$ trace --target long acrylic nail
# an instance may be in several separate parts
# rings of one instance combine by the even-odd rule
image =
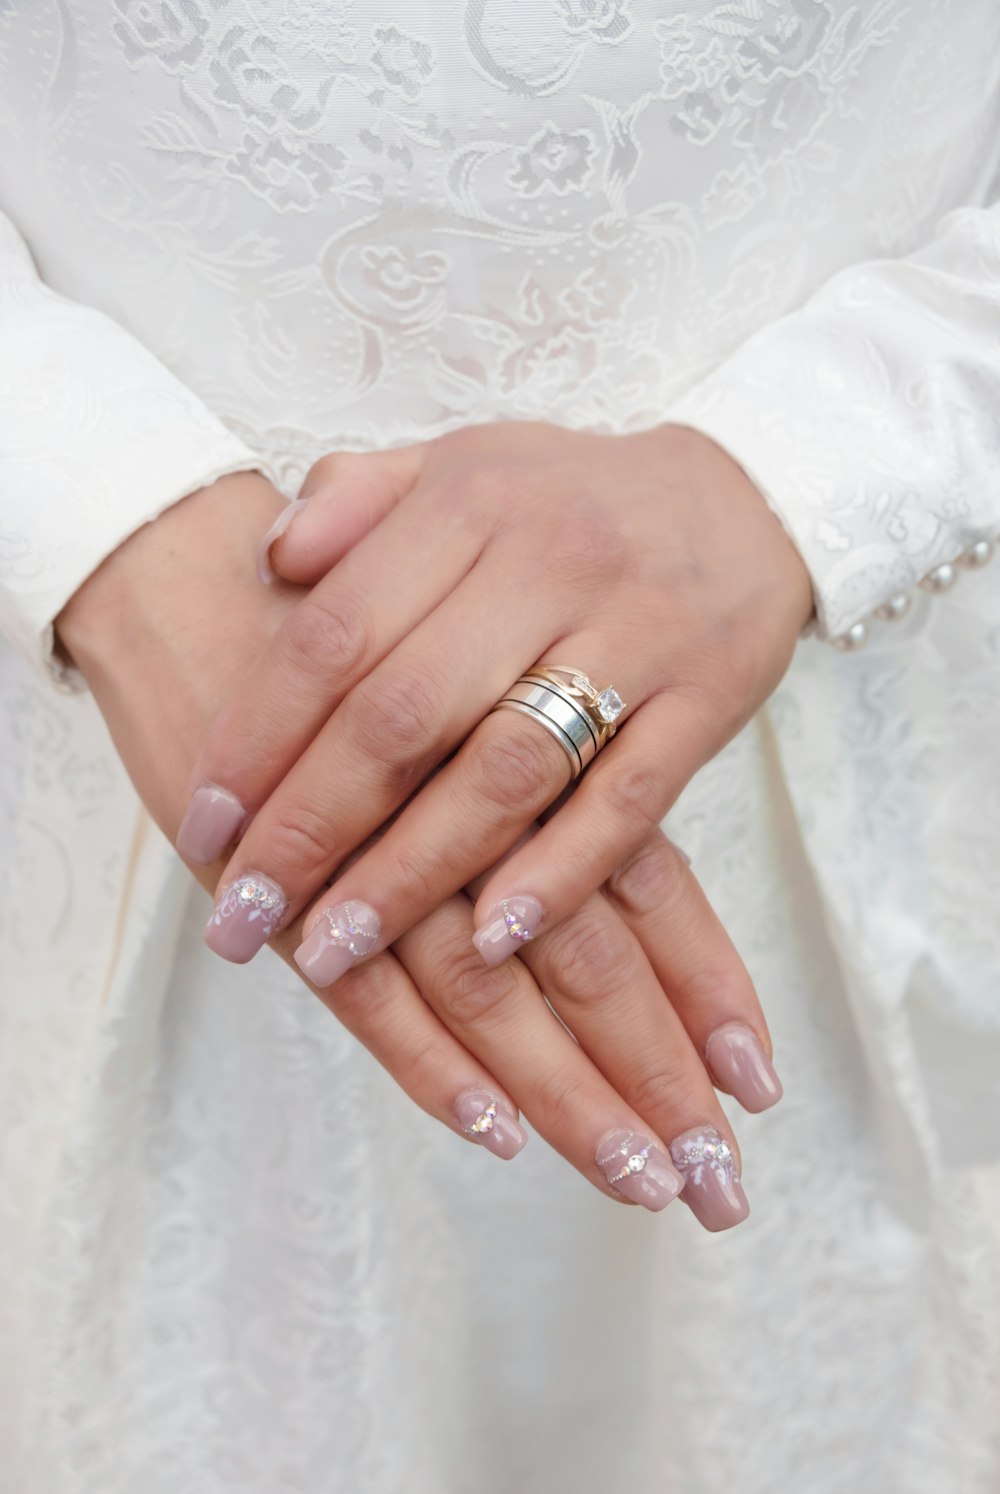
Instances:
[[[764,1049],[752,1029],[739,1021],[721,1025],[711,1034],[706,1045],[706,1058],[715,1078],[748,1112],[759,1113],[776,1104],[783,1096],[783,1087]]]
[[[749,1214],[749,1206],[736,1169],[736,1159],[729,1144],[713,1127],[702,1127],[684,1132],[669,1145],[673,1161],[685,1180],[682,1197],[703,1226],[713,1232],[727,1229],[743,1221]]]
[[[488,915],[489,921],[473,935],[473,943],[487,965],[493,967],[502,963],[522,945],[528,942],[535,936],[543,916],[541,904],[531,896],[509,898],[494,905]]]
[[[263,584],[271,584],[277,577],[271,563],[270,553],[273,546],[285,532],[295,517],[308,503],[309,499],[297,499],[287,503],[285,507],[263,537],[257,550],[256,567],[258,577]]]
[[[685,1181],[656,1142],[642,1133],[627,1129],[619,1129],[603,1137],[596,1150],[595,1159],[607,1182],[625,1197],[654,1212],[662,1209],[681,1193]]]
[[[216,784],[206,783],[196,790],[189,803],[178,831],[175,844],[178,851],[187,861],[199,865],[207,865],[217,858],[235,838],[246,817],[243,806],[234,794]]]
[[[223,888],[205,931],[205,943],[216,953],[226,960],[236,963],[247,963],[267,941],[280,922],[288,906],[288,901],[281,887],[274,881],[258,871],[249,871]]]
[[[348,901],[323,909],[319,922],[294,953],[295,962],[313,984],[322,987],[330,985],[355,964],[373,952],[378,944],[381,931],[380,919],[374,908],[364,902]]]
[[[480,1089],[471,1089],[460,1093],[455,1102],[455,1114],[464,1132],[478,1143],[504,1160],[512,1159],[527,1143],[527,1135],[518,1122],[512,1107],[504,1098],[495,1096],[488,1091]]]

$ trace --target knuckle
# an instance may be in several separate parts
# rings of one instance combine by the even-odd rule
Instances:
[[[726,1004],[725,997],[742,999],[752,988],[749,976],[728,939],[724,933],[721,937],[725,950],[699,952],[702,956],[701,962],[685,970],[683,978],[679,983],[683,988],[687,1005],[696,1010],[713,1011]]]
[[[351,727],[359,747],[367,755],[391,768],[409,771],[424,764],[432,756],[440,735],[440,708],[437,695],[430,681],[416,670],[371,677],[351,700]]]
[[[383,951],[347,972],[334,985],[319,990],[320,999],[351,1031],[378,1031],[383,1027],[383,1018],[389,1015],[400,991],[400,970],[394,956]]]
[[[535,1108],[544,1115],[546,1129],[553,1138],[579,1137],[585,1130],[593,1110],[593,1096],[589,1085],[575,1065],[555,1071],[548,1076]]]
[[[624,925],[616,918],[582,914],[546,935],[544,942],[546,963],[564,996],[592,1003],[604,996],[616,993],[632,974],[635,966],[634,943]]]
[[[268,823],[266,828],[267,864],[277,869],[279,881],[287,882],[291,878],[307,881],[311,878],[325,875],[335,855],[330,824],[314,809],[293,804],[282,807]]]
[[[287,643],[296,662],[307,674],[322,676],[351,676],[369,655],[370,627],[363,604],[344,590],[324,597],[322,591],[315,591],[291,613],[285,626]]]
[[[411,905],[418,904],[423,908],[429,908],[441,903],[454,890],[447,885],[447,867],[432,847],[411,843],[391,847],[392,879],[396,897]]]
[[[633,825],[647,828],[658,821],[663,809],[661,784],[662,764],[625,756],[620,763],[610,764],[600,788],[603,803],[614,819]]]
[[[686,883],[687,866],[681,857],[659,833],[642,844],[609,878],[608,891],[634,915],[643,916],[668,910],[683,893]]]
[[[695,1079],[682,1055],[663,1054],[655,1065],[638,1073],[632,1081],[627,1098],[640,1115],[649,1118],[668,1114],[672,1116],[685,1114],[694,1115],[699,1114],[699,1098]],[[700,1109],[704,1109],[703,1100]]]
[[[441,991],[441,999],[448,1019],[461,1028],[474,1026],[495,1016],[517,989],[521,972],[513,959],[493,969],[485,966],[474,950],[470,956],[466,955],[450,966]]]
[[[505,809],[544,802],[559,786],[547,739],[541,731],[527,730],[516,735],[503,726],[484,734],[483,740],[473,746],[473,769],[476,792],[490,803]]]
[[[442,1079],[454,1068],[455,1056],[452,1040],[444,1034],[428,1033],[410,1044],[404,1056],[397,1060],[393,1067],[393,1075],[414,1097],[440,1095],[444,1086]]]

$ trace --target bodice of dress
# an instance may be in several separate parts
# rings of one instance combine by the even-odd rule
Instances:
[[[382,444],[390,411],[394,441],[418,439],[461,423],[518,416],[615,431],[657,422],[672,399],[759,327],[795,307],[837,269],[868,257],[904,254],[921,243],[948,207],[981,201],[1000,158],[1000,10],[993,0],[685,0],[437,0],[395,5],[372,0],[9,0],[0,7],[0,127],[9,144],[0,157],[0,201],[26,238],[47,284],[120,320],[233,428],[295,470],[321,446]]]

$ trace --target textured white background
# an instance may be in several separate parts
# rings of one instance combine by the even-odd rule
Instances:
[[[64,696],[15,654],[0,656],[0,1138],[0,1463],[16,1494],[533,1494],[571,1488],[579,1494],[993,1494],[1000,1479],[999,1217],[1000,907],[1000,596],[988,570],[850,658],[809,641],[770,706],[688,790],[671,822],[758,980],[788,1097],[774,1113],[738,1122],[753,1218],[730,1236],[706,1237],[681,1207],[656,1220],[607,1205],[537,1142],[507,1170],[433,1127],[266,953],[247,971],[221,966],[199,944],[207,904],[136,803],[89,698]],[[945,267],[882,269],[874,307],[866,269],[795,315],[830,275],[863,261],[919,251],[949,208],[987,204],[1000,140],[1000,14],[993,0],[809,0],[655,5],[634,0],[493,0],[387,7],[367,0],[0,0],[0,201],[60,303],[34,283],[12,229],[0,241],[0,574],[8,629],[30,655],[55,608],[102,552],[200,479],[261,455],[289,490],[322,449],[406,441],[474,420],[530,416],[611,431],[652,425],[697,381],[765,457],[789,431],[772,413],[801,399],[828,451],[814,484],[780,493],[787,523],[809,526],[833,493],[834,560],[884,534],[919,567],[962,545],[974,520],[1000,525],[996,226],[986,210],[963,217]],[[779,378],[737,350],[760,328]],[[929,360],[944,358],[945,398],[927,399]],[[813,375],[831,369],[820,421]]]

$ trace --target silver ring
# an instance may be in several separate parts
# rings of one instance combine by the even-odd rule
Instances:
[[[495,708],[514,710],[528,716],[553,735],[566,752],[574,780],[597,753],[598,747],[597,733],[583,710],[569,698],[551,686],[522,678],[513,685]]]
[[[582,672],[563,666],[535,667],[518,679],[493,709],[517,711],[535,721],[556,739],[567,755],[573,781],[577,778],[615,732],[617,720],[626,707],[614,689],[598,692]]]

